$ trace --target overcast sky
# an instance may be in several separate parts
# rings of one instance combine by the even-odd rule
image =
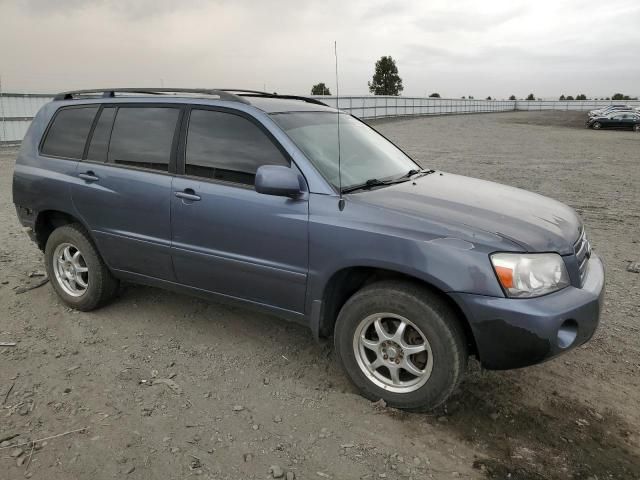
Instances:
[[[341,94],[366,94],[376,59],[389,54],[396,60],[405,88],[403,94],[421,96],[435,91],[448,98],[474,94],[475,98],[524,96],[531,92],[543,97],[584,93],[590,97],[609,96],[616,92],[640,96],[640,0],[547,0],[526,1],[508,0],[350,1],[256,0],[216,1],[194,0],[140,0],[132,2],[99,0],[0,0],[0,72],[4,91],[49,92],[81,88],[128,86],[232,87],[307,94],[314,83],[324,81],[335,94],[333,40],[338,42]]]

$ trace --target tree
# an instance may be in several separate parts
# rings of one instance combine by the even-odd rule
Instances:
[[[611,98],[611,100],[622,100],[624,99],[624,95],[621,93],[615,93]]]
[[[493,97],[489,96],[485,99],[488,100],[492,100],[492,98]]]
[[[398,96],[403,90],[402,80],[398,73],[397,65],[391,56],[383,56],[375,63],[375,71],[371,82],[368,82],[368,86],[371,93],[375,95],[387,95]]]
[[[440,94],[438,93],[432,93],[428,96],[431,98],[441,98]]]
[[[566,99],[564,94],[561,94],[559,98],[560,101],[564,101]]]
[[[574,97],[570,95],[566,97],[566,100],[571,101],[575,100],[574,99]]]
[[[331,95],[330,89],[322,82],[317,84],[314,84],[311,90],[311,95]]]
[[[606,97],[606,100],[609,101],[611,100],[610,97]]]
[[[515,95],[511,95],[509,98],[509,100],[513,100],[512,101],[516,100],[516,96]]]
[[[576,96],[576,100],[587,100],[587,98],[585,94],[579,94]]]
[[[464,96],[462,96],[461,99],[466,99],[466,97]]]
[[[527,96],[526,100],[533,101],[531,100],[535,100],[535,97],[533,93],[531,93]]]

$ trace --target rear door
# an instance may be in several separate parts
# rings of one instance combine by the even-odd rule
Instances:
[[[73,201],[84,222],[90,229],[101,253],[109,266],[114,269],[166,280],[174,280],[170,249],[170,202],[172,175],[170,171],[175,164],[175,149],[179,122],[182,112],[179,106],[126,104],[103,106],[95,123],[84,160],[78,164],[76,172],[78,178],[72,192]]]
[[[308,201],[306,195],[299,199],[258,194],[254,189],[255,172],[259,166],[267,164],[284,165],[294,168],[288,156],[268,133],[254,120],[242,114],[223,110],[194,108],[189,115],[184,148],[184,164],[177,167],[185,174],[174,179],[171,212],[173,235],[173,258],[176,275],[179,282],[193,287],[298,313],[303,312],[308,266]]]

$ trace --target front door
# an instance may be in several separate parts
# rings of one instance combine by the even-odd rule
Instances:
[[[261,165],[270,164],[293,166],[266,131],[253,120],[240,114],[208,109],[193,108],[189,116],[184,154],[184,175],[174,178],[171,205],[173,262],[178,282],[201,289],[299,313],[303,312],[308,268],[308,202],[306,198],[296,199],[260,194],[255,191],[253,186],[256,169]]]

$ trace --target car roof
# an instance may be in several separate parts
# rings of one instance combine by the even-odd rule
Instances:
[[[325,105],[312,104],[290,99],[284,99],[269,97],[252,97],[250,100],[250,104],[268,113],[279,113],[297,111],[301,112],[316,111],[335,112],[335,109]]]
[[[54,95],[54,101],[61,101],[70,102],[83,100],[122,101],[130,102],[135,100],[154,101],[168,101],[172,103],[221,102],[232,102],[245,105],[250,105],[267,113],[300,112],[318,111],[335,112],[336,110],[316,98],[292,95],[282,95],[275,93],[238,89],[219,89],[151,88],[114,88],[110,89],[79,90],[64,92]]]

